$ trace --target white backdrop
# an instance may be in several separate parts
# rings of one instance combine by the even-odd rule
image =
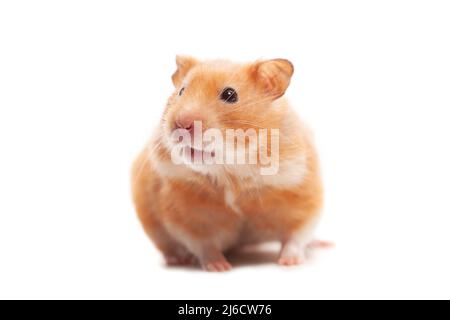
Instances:
[[[449,148],[450,126],[450,5],[448,1],[348,1],[324,1],[78,1],[1,1],[0,9],[0,298],[7,298],[319,298],[450,298],[450,232],[450,153]],[[200,58],[226,58],[244,61],[260,58],[288,58],[295,64],[296,72],[287,96],[315,131],[322,160],[327,194],[326,211],[317,235],[338,243],[334,250],[316,252],[312,260],[300,268],[284,269],[265,259],[257,263],[243,263],[228,274],[209,274],[199,271],[167,268],[140,228],[130,200],[129,171],[132,160],[148,138],[172,89],[170,77],[175,67],[174,58],[177,53],[194,55]]]

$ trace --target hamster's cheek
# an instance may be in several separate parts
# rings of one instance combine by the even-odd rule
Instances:
[[[171,123],[170,117],[166,116],[165,118],[164,116],[164,120],[162,124],[162,134],[166,137],[164,138],[170,139],[171,134],[172,132]]]
[[[167,134],[171,135],[174,130],[176,129],[174,125],[177,112],[177,108],[175,106],[171,106],[167,111],[164,118],[165,120],[165,127]]]

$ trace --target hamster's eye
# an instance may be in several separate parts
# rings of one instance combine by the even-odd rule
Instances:
[[[182,95],[184,92],[185,88],[183,88],[185,87],[181,88],[179,92],[179,96],[183,96]]]
[[[238,100],[238,96],[235,90],[232,88],[227,87],[227,88],[224,89],[221,94],[220,97],[221,100],[227,103],[236,103]]]

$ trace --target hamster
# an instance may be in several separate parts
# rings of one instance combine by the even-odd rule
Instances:
[[[287,102],[284,97],[294,71],[293,64],[285,59],[263,60],[250,63],[237,63],[221,60],[201,61],[189,56],[176,56],[177,71],[171,76],[175,89],[168,101],[159,125],[154,135],[134,163],[132,173],[132,192],[136,211],[146,233],[163,255],[168,265],[198,264],[206,271],[218,272],[231,270],[231,266],[224,255],[230,250],[241,246],[279,240],[281,247],[278,263],[285,266],[300,265],[305,259],[305,251],[309,245],[329,245],[324,242],[312,241],[313,232],[319,220],[323,201],[323,191],[317,155],[311,134]],[[213,129],[215,139],[196,139]],[[226,135],[231,132],[240,132],[231,138]],[[182,133],[174,138],[173,133],[178,130]],[[251,157],[251,151],[256,152],[256,156]],[[240,154],[242,162],[236,161]],[[235,150],[234,157],[228,157]]]

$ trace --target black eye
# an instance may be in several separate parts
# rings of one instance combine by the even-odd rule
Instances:
[[[185,88],[184,87],[180,89],[182,90],[179,91],[179,96],[181,96],[184,92]]]
[[[232,88],[226,87],[222,92],[220,96],[220,99],[227,103],[236,103],[238,100],[238,96],[235,90]]]

